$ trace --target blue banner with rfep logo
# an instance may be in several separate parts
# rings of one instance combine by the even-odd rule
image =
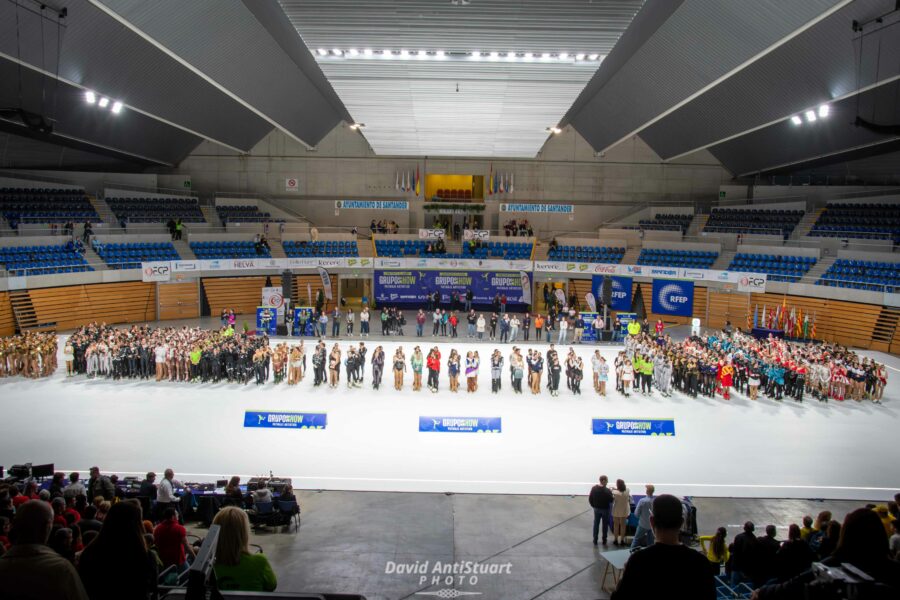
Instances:
[[[619,435],[642,436],[675,436],[674,419],[615,419],[593,418],[592,423],[592,431],[594,435]]]
[[[632,307],[632,277],[611,276],[612,294],[610,309],[616,311],[630,311]],[[594,275],[592,278],[592,288],[595,298],[602,299],[602,289],[603,275]]]
[[[257,411],[245,411],[244,427],[263,428],[308,429],[325,429],[327,425],[327,413],[319,413],[279,412]]]
[[[659,279],[654,279],[652,289],[652,313],[677,316],[692,316],[693,310],[694,285],[693,281]]]
[[[419,416],[419,432],[468,432],[501,433],[502,428],[501,417],[441,417]]]

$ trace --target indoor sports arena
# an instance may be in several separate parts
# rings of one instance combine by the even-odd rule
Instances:
[[[878,600],[900,595],[900,485],[896,425],[900,407],[900,80],[900,5],[894,0],[707,1],[703,0],[337,0],[53,0],[0,0],[0,586],[14,600],[355,599],[478,598],[489,600],[804,598]]]

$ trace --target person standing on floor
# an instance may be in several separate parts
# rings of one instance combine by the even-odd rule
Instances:
[[[504,363],[504,359],[499,350],[495,349],[490,360],[491,366],[492,393],[498,393],[501,389],[502,367]]]
[[[612,504],[613,534],[614,532],[614,545],[618,546],[622,546],[626,545],[626,521],[631,512],[631,496],[629,491],[622,479],[617,479],[616,483],[616,487],[612,492],[613,499]]]
[[[377,346],[371,358],[373,378],[373,388],[377,390],[380,386],[382,378],[385,359],[385,355],[382,346]],[[365,360],[364,355],[361,360]]]
[[[607,486],[609,478],[605,475],[601,475],[599,479],[599,484],[594,486],[591,490],[589,496],[589,503],[593,510],[594,516],[592,530],[593,545],[598,545],[598,533],[602,522],[602,537],[601,539],[603,547],[607,545],[607,537],[610,526],[610,511],[613,500],[613,493]]]
[[[654,498],[655,487],[651,484],[646,484],[646,496],[640,500],[636,506],[634,513],[638,520],[638,525],[631,546],[632,550],[642,547],[652,546],[654,543],[654,534],[651,523],[651,515]]]

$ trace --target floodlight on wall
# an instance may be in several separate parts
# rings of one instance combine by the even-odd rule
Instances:
[[[108,106],[110,101],[109,100],[109,99],[105,97],[101,97],[98,102],[98,106],[101,108],[104,108]]]
[[[119,101],[115,101],[112,106],[110,111],[114,114],[119,114],[123,108],[123,104]]]
[[[818,107],[818,115],[820,118],[824,118],[828,116],[830,112],[830,106],[827,104],[823,104]]]
[[[96,96],[94,92],[92,91],[86,91],[85,94],[85,100],[87,103],[92,105],[96,103]]]
[[[319,56],[325,56],[329,53],[328,52],[327,50],[323,48],[316,49]]]
[[[815,111],[811,110],[807,110],[805,113],[805,117],[807,122],[811,123],[816,121],[817,117]]]
[[[359,130],[366,127],[365,123],[353,123],[349,125],[349,128],[353,130]]]
[[[364,56],[369,57],[370,57],[373,55],[373,51],[371,48],[367,48],[363,50],[363,52]]]
[[[550,127],[547,127],[545,130],[550,133],[556,135],[561,133],[562,129],[558,127],[554,126]]]
[[[791,122],[796,126],[802,125],[802,120],[799,116],[795,115],[791,117]]]

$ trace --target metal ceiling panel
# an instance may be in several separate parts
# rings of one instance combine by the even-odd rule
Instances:
[[[340,105],[332,106],[302,69],[281,47],[241,0],[153,0],[98,0],[125,20],[237,97],[274,126],[303,142],[313,146],[342,120],[343,112]],[[253,0],[260,4],[269,4],[263,0]],[[301,46],[303,41],[294,39]]]
[[[598,62],[589,62],[478,60],[357,59],[331,56],[317,57],[318,63],[355,120],[366,124],[364,135],[378,154],[400,155],[533,157],[547,140],[546,128],[557,124],[595,72]],[[621,0],[588,3],[581,0],[479,0],[463,7],[431,0],[395,0],[375,3],[361,0],[279,0],[285,12],[311,50],[320,48],[443,51],[448,53],[487,52],[569,53],[608,54],[642,5],[642,0]]]
[[[40,169],[94,171],[125,171],[132,172],[141,170],[147,164],[137,161],[121,160],[113,157],[68,147],[56,141],[50,142],[1,131],[5,128],[0,123],[0,168],[9,169]]]
[[[272,126],[146,41],[87,0],[67,0],[68,14],[61,52],[60,77],[92,89],[203,136],[243,150],[248,150],[271,130]],[[15,4],[4,0],[0,6],[0,52],[17,57],[15,29]],[[27,39],[21,37],[23,48],[27,43],[40,47],[40,37]],[[27,51],[30,63],[39,53],[33,49]]]
[[[793,125],[790,120],[784,120],[740,137],[711,147],[710,152],[735,175],[739,176],[778,169],[794,164],[831,156],[836,161],[843,160],[842,153],[878,144],[885,144],[900,137],[875,133],[864,128],[855,126],[854,122],[857,112],[857,98],[854,96],[831,104],[829,117],[810,123],[804,122],[800,125]],[[900,80],[866,91],[859,96],[859,114],[871,122],[882,124],[900,124]]]
[[[664,159],[685,153],[850,93],[874,83],[900,74],[900,14],[889,15],[879,29],[874,26],[865,36],[861,64],[859,37],[851,28],[852,21],[866,22],[893,9],[896,0],[857,0],[801,34],[702,95],[641,132],[641,137]]]
[[[0,59],[0,81],[17,82],[21,76],[21,97],[18,85],[0,85],[0,107],[13,107],[22,108],[36,114],[43,114],[53,119],[54,134],[143,160],[166,165],[175,165],[191,152],[203,139],[172,127],[137,112],[125,109],[120,114],[113,114],[110,110],[87,104],[82,89],[63,83],[57,83],[54,79],[27,68],[21,68],[12,61]]]
[[[643,126],[818,17],[844,0],[756,0],[752,2],[713,0],[686,0],[672,15],[632,56],[583,107],[570,121],[596,150],[605,149]]]

